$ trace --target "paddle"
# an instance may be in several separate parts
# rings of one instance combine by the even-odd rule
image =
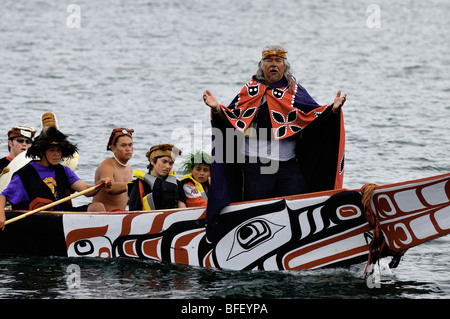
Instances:
[[[5,167],[0,174],[0,177],[9,172],[10,170],[10,168],[9,167]]]
[[[102,188],[105,184],[98,184],[98,185],[91,187],[70,196],[64,198],[43,206],[36,209],[23,214],[5,221],[5,226],[11,223],[29,216],[39,212],[58,205],[65,202],[90,192],[96,189]]]

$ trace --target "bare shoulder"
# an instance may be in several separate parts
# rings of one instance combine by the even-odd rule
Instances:
[[[109,158],[104,160],[97,166],[95,173],[96,177],[100,177],[98,176],[106,174],[108,175],[112,174],[114,170],[114,163],[112,160],[112,158]]]
[[[113,167],[114,165],[114,159],[112,158],[108,158],[104,160],[98,165],[97,169],[107,167]]]

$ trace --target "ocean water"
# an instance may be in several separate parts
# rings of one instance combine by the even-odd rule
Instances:
[[[76,173],[88,183],[92,183],[96,166],[109,155],[105,148],[111,131],[115,127],[134,128],[135,151],[130,164],[136,169],[146,169],[145,153],[151,145],[170,142],[182,148],[185,154],[200,148],[209,150],[209,111],[201,99],[204,89],[210,89],[222,104],[228,104],[256,70],[262,49],[266,44],[279,43],[285,46],[295,76],[319,104],[330,104],[339,89],[348,94],[344,110],[346,133],[346,169],[344,187],[355,190],[366,183],[386,184],[450,172],[449,120],[450,114],[450,33],[450,3],[445,0],[423,1],[295,1],[205,1],[140,0],[128,1],[34,1],[16,0],[3,2],[0,12],[0,110],[2,117],[0,128],[0,155],[7,155],[6,133],[13,125],[30,125],[40,129],[40,114],[49,111],[56,113],[59,127],[80,149],[80,160]],[[398,268],[391,270],[382,263],[380,288],[369,288],[363,277],[364,265],[356,265],[348,269],[326,269],[291,272],[232,272],[164,264],[140,260],[116,259],[29,258],[9,257],[0,259],[0,298],[67,299],[133,299],[138,298],[187,299],[282,299],[312,298],[325,299],[414,299],[450,297],[450,237],[443,237],[411,249],[405,254]],[[76,287],[70,286],[70,265],[79,266],[79,275]],[[76,204],[89,203],[86,198],[78,198]]]

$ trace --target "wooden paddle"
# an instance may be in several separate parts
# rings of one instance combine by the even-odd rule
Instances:
[[[98,185],[91,187],[70,196],[64,198],[43,206],[36,209],[23,214],[5,221],[5,226],[11,223],[29,216],[39,212],[58,205],[65,202],[90,192],[96,189],[102,188],[105,185],[101,184],[98,184]]]
[[[10,170],[10,168],[9,167],[5,167],[0,174],[0,177],[9,172]]]

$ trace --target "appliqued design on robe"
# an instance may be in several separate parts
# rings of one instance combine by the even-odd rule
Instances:
[[[293,92],[286,87],[276,88],[270,88],[263,84],[252,79],[241,90],[238,95],[236,102],[228,108],[220,104],[220,106],[231,124],[239,131],[244,132],[248,129],[255,116],[265,93],[271,120],[273,135],[276,140],[289,137],[299,132],[310,123],[321,113],[325,110],[328,105],[321,106],[307,113],[303,112],[299,107],[295,99],[299,85],[295,81],[293,84]]]
[[[56,180],[54,178],[50,177],[43,179],[44,182],[50,189],[56,200],[57,198],[58,200],[57,185]]]

